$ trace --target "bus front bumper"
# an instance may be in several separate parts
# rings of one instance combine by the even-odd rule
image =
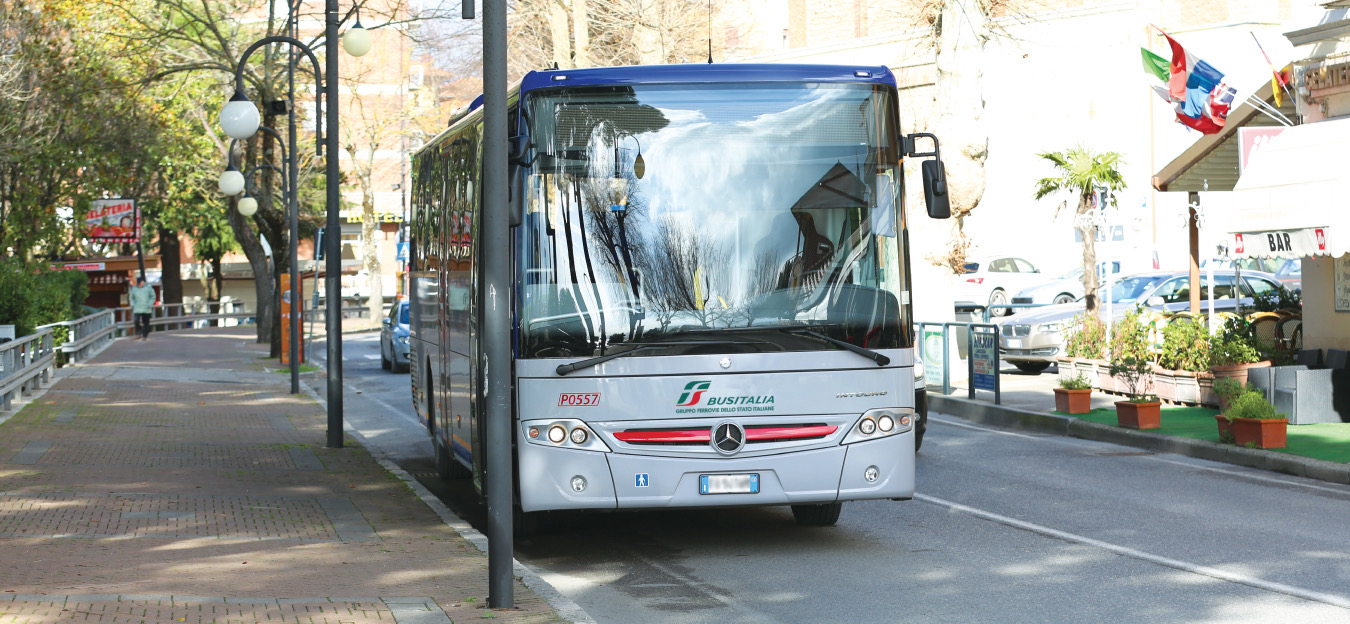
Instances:
[[[520,494],[523,511],[570,509],[620,509],[799,504],[815,504],[851,500],[912,498],[914,491],[914,431],[907,432],[881,439],[807,451],[743,458],[694,458],[660,457],[587,451],[523,444],[519,446]],[[757,475],[758,493],[703,494],[699,491],[702,475]],[[585,488],[576,490],[577,476],[584,480]],[[876,480],[868,481],[869,468],[875,468]]]

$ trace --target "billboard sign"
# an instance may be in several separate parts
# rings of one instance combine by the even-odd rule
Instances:
[[[85,216],[86,238],[94,242],[115,243],[135,243],[140,241],[141,217],[133,199],[117,198],[94,200]]]

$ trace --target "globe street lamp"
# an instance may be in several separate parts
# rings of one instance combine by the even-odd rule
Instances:
[[[321,111],[327,122],[327,135],[323,133],[324,120],[316,113],[316,154],[322,157],[325,138],[328,145],[326,161],[326,229],[333,234],[325,240],[327,261],[326,289],[329,298],[326,313],[327,353],[327,392],[328,400],[327,447],[338,448],[343,447],[343,414],[340,304],[333,306],[333,294],[341,291],[340,278],[341,270],[340,227],[338,211],[340,203],[338,145],[339,128],[338,105],[338,55],[333,43],[339,39],[338,29],[344,18],[339,17],[338,0],[325,0],[325,43],[330,46],[325,61],[325,72],[320,73],[317,59],[311,49],[294,37],[273,35],[256,41],[241,55],[235,70],[236,91],[225,108],[230,108],[230,116],[222,108],[221,126],[232,138],[247,138],[252,133],[235,136],[250,129],[250,120],[258,111],[247,112],[239,106],[252,106],[244,93],[243,69],[248,57],[259,47],[272,43],[286,43],[307,56],[312,64],[316,83],[316,112]],[[346,47],[352,55],[361,55],[369,51],[369,35],[361,27]],[[293,150],[290,161],[290,204],[296,205],[295,187],[298,167]],[[298,331],[291,331],[291,351],[293,368],[298,358]],[[295,256],[297,247],[293,244],[291,268],[293,286],[298,285]],[[288,1],[288,31],[299,30],[292,15],[294,7]],[[291,210],[292,234],[296,229],[296,210]],[[292,368],[293,388],[298,369]],[[327,109],[322,106],[325,92],[328,100]]]

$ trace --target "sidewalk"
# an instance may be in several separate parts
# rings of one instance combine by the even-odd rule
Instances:
[[[978,391],[975,400],[969,399],[965,380],[953,384],[953,395],[943,396],[940,389],[929,385],[928,398],[930,410],[985,424],[1083,438],[1268,470],[1343,484],[1350,484],[1350,464],[1301,456],[1275,450],[1249,449],[1202,439],[1192,434],[1182,433],[1187,427],[1168,427],[1168,407],[1163,410],[1163,430],[1153,432],[1128,429],[1114,425],[1114,402],[1124,397],[1099,391],[1092,392],[1092,413],[1083,418],[1054,413],[1054,389],[1059,384],[1053,368],[1037,375],[1003,370],[1000,379],[1002,404],[994,405],[994,392]],[[1300,427],[1329,427],[1334,425],[1290,425],[1291,432]],[[1168,431],[1176,431],[1181,435],[1167,435]]]
[[[343,449],[325,449],[326,414],[308,395],[289,396],[289,376],[264,371],[265,346],[253,343],[254,327],[153,334],[147,343],[121,339],[87,365],[62,369],[54,386],[7,420],[0,418],[0,622],[83,620],[106,622],[412,622],[427,624],[485,619],[519,624],[559,620],[548,603],[516,579],[516,610],[486,610],[488,557],[451,527],[400,478],[386,470],[349,435]]]

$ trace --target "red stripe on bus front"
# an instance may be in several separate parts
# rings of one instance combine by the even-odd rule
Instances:
[[[759,440],[770,440],[808,438],[829,436],[837,430],[838,426],[821,425],[817,426],[791,427],[759,427],[746,429],[746,437],[748,441]]]
[[[641,431],[618,432],[613,435],[620,441],[634,443],[641,443],[710,442],[711,436],[709,429],[692,430]]]

